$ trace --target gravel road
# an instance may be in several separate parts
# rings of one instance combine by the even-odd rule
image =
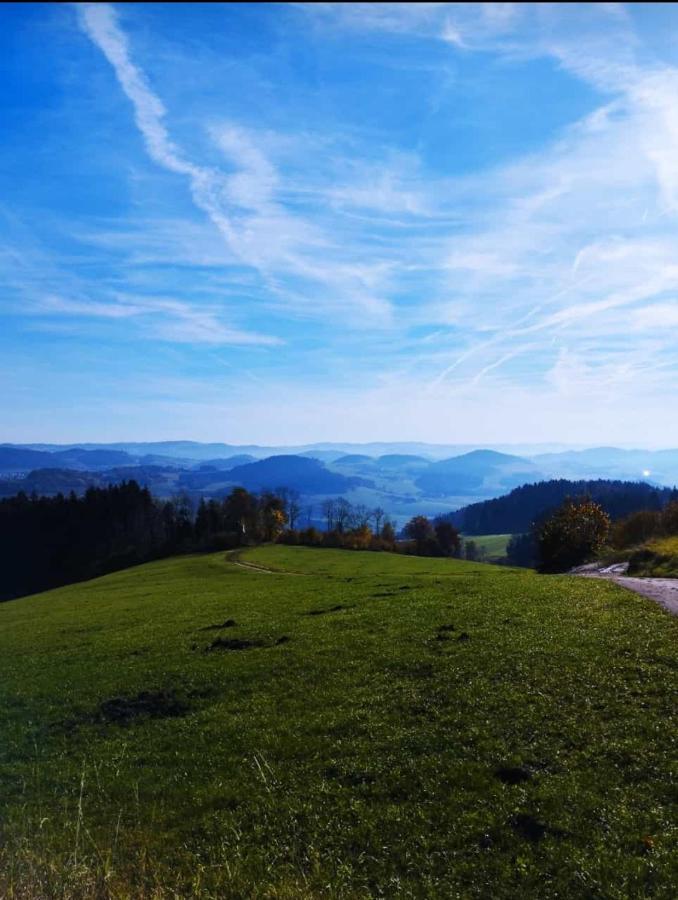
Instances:
[[[605,567],[601,567],[596,564],[585,565],[573,570],[573,574],[585,577],[604,578],[651,599],[663,606],[670,613],[678,616],[678,578],[631,577],[626,575],[628,563],[620,563]]]

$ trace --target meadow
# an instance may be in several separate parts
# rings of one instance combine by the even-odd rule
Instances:
[[[678,895],[677,746],[677,621],[652,602],[605,582],[452,560],[270,545],[237,553],[176,557],[0,605],[0,897],[424,898],[673,898]]]
[[[495,534],[491,535],[465,536],[465,540],[474,542],[479,550],[484,553],[484,560],[488,562],[498,562],[506,559],[507,546],[512,534]]]

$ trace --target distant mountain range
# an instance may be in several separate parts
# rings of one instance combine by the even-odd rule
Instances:
[[[134,478],[160,497],[185,492],[193,497],[222,495],[238,484],[251,490],[290,488],[300,493],[309,521],[320,521],[320,502],[327,497],[343,495],[353,503],[382,507],[400,523],[415,514],[439,515],[475,502],[503,496],[518,486],[556,479],[584,480],[611,479],[671,486],[678,483],[678,450],[645,451],[615,448],[569,449],[556,448],[528,455],[489,449],[405,443],[353,445],[349,444],[322,444],[285,449],[178,441],[172,442],[67,445],[0,445],[0,497],[23,491],[40,493],[81,492],[89,485],[101,485]]]
[[[332,461],[346,455],[365,455],[372,458],[387,455],[409,455],[422,456],[429,460],[438,460],[460,455],[481,448],[476,444],[431,444],[419,442],[330,443],[326,442],[293,446],[271,445],[238,445],[222,443],[205,443],[190,441],[160,441],[156,442],[136,442],[57,444],[34,443],[20,444],[5,443],[0,446],[49,452],[107,450],[124,452],[136,459],[149,456],[196,461],[205,461],[211,459],[224,459],[245,454],[260,459],[276,455],[291,455],[312,456],[325,462]],[[488,448],[500,452],[529,457],[539,453],[554,453],[567,450],[565,445],[499,445]]]

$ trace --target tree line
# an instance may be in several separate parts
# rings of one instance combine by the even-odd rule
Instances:
[[[325,499],[320,506],[320,512],[325,529],[321,530],[310,524],[305,528],[297,528],[295,517],[290,514],[288,528],[277,538],[280,542],[292,545],[299,545],[357,550],[394,551],[396,544],[396,532],[394,523],[389,520],[385,511],[380,507],[370,508],[363,504],[352,504],[344,497]],[[312,511],[308,510],[306,518],[310,521]],[[294,492],[287,492],[287,497],[294,497]]]
[[[282,488],[257,494],[236,487],[223,499],[201,500],[196,509],[187,494],[168,500],[157,500],[134,480],[114,485],[90,488],[82,495],[28,496],[24,493],[0,500],[0,546],[2,550],[1,601],[105,574],[129,566],[180,553],[225,549],[271,541],[311,546],[407,553],[419,555],[479,559],[482,555],[474,541],[463,537],[447,516],[431,520],[422,515],[411,518],[399,535],[383,509],[350,504],[345,498],[323,501],[322,514],[326,530],[298,527],[302,514],[298,492]],[[615,522],[591,496],[565,500],[564,504],[509,541],[508,562],[536,567],[543,571],[562,571],[598,555],[603,548],[630,548],[660,535],[678,534],[678,498],[656,508],[638,510]]]
[[[465,554],[467,559],[478,559],[482,555],[474,541],[463,542],[459,531],[448,521],[443,519],[429,520],[426,516],[420,515],[411,518],[403,528],[399,537],[396,527],[381,507],[372,508],[359,504],[352,504],[344,498],[323,500],[321,507],[325,531],[310,527],[298,530],[291,526],[279,536],[279,541],[287,544],[359,550],[387,551],[426,556],[453,556],[460,557]]]
[[[104,487],[90,487],[80,497],[74,493],[46,497],[22,493],[0,500],[0,546],[2,550],[1,601],[76,582],[134,565],[181,553],[225,549],[268,541],[362,550],[394,551],[439,556],[461,555],[461,541],[457,530],[448,522],[431,523],[425,516],[414,517],[403,529],[404,540],[398,540],[395,525],[382,509],[350,504],[345,498],[324,500],[321,509],[326,531],[314,527],[298,528],[302,513],[299,493],[283,487],[257,494],[236,487],[223,499],[201,500],[197,508],[187,494],[163,501],[153,497],[148,489],[132,480]],[[305,510],[307,523],[311,518],[311,510]]]
[[[586,496],[577,498],[569,497],[556,509],[533,523],[526,533],[512,536],[507,547],[507,561],[512,564],[535,567],[542,572],[562,572],[605,555],[634,550],[651,540],[678,534],[678,500],[672,491],[672,499],[662,508],[641,509],[614,521],[601,504]]]
[[[678,491],[670,488],[656,488],[644,482],[633,483],[615,480],[570,481],[563,478],[517,487],[504,496],[470,505],[444,516],[465,534],[475,535],[490,534],[521,534],[529,531],[533,522],[546,517],[549,511],[555,510],[569,497],[587,496],[602,507],[612,520],[624,518],[639,510],[660,510],[673,500],[678,499]]]
[[[28,496],[24,493],[0,500],[0,546],[2,550],[2,580],[0,584],[0,601],[91,578],[139,563],[180,553],[233,547],[278,538],[288,520],[288,499],[267,492],[257,495],[238,487],[222,500],[201,501],[196,511],[189,497],[182,495],[170,500],[157,500],[134,480],[101,488],[92,486],[80,497],[74,493],[50,497]]]

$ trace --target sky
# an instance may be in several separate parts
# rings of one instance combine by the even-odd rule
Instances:
[[[324,441],[414,441],[490,444],[537,442],[666,446],[678,443],[678,6],[657,4],[59,4],[0,5],[0,442],[55,442],[186,439],[282,445]]]

